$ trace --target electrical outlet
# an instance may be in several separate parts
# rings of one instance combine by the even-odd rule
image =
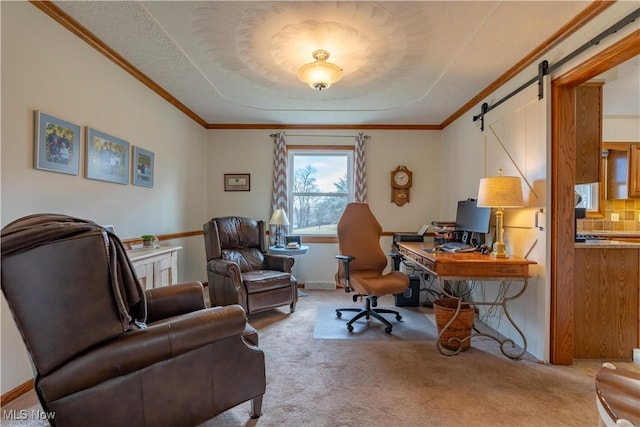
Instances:
[[[619,221],[619,214],[617,213],[611,213],[611,218],[610,218],[612,222],[616,222]]]

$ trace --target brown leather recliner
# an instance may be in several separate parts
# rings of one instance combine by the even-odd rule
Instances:
[[[253,417],[260,416],[262,399],[266,386],[264,354],[257,344],[257,334],[247,324],[246,315],[240,306],[205,308],[202,285],[196,282],[143,291],[119,239],[96,224],[63,215],[43,214],[18,219],[2,229],[2,289],[32,360],[35,372],[35,390],[44,410],[56,413],[50,424],[64,426],[186,426],[197,425],[238,404],[251,400]]]
[[[291,313],[295,312],[295,306],[298,299],[297,282],[291,273],[294,262],[294,257],[268,254],[266,250],[264,221],[234,216],[214,218],[203,225],[210,299],[212,305],[240,304],[249,314],[289,304]]]

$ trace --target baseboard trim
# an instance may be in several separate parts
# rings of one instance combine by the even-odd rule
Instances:
[[[24,394],[34,389],[34,380],[30,379],[24,383],[5,393],[0,396],[0,406],[3,406],[8,403],[14,400]]]

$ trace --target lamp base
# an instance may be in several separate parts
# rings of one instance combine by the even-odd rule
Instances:
[[[501,259],[505,259],[509,258],[509,256],[506,252],[505,250],[505,246],[503,242],[495,242],[493,246],[493,251],[490,255],[491,258]]]

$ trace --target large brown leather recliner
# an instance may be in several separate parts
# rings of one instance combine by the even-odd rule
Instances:
[[[35,390],[44,411],[56,413],[50,424],[62,426],[191,426],[199,424],[236,405],[251,399],[253,417],[259,416],[266,386],[264,354],[257,344],[257,335],[247,323],[245,311],[239,305],[205,309],[202,285],[196,282],[143,291],[119,238],[93,223],[62,215],[42,214],[16,220],[2,229],[2,289],[33,363],[35,374]]]
[[[203,225],[205,244],[210,301],[214,305],[240,304],[248,314],[270,309],[289,304],[291,314],[295,311],[295,306],[298,299],[297,282],[291,273],[294,262],[294,257],[268,254],[266,250],[264,221],[234,216],[212,218]]]

